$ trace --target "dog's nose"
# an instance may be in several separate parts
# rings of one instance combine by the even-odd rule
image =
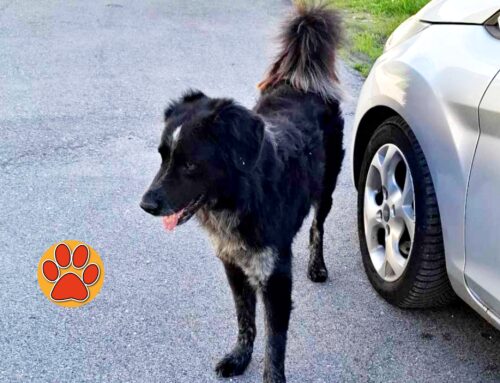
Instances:
[[[155,201],[142,199],[140,203],[140,207],[145,211],[151,214],[154,214],[158,212],[159,207],[157,203]]]

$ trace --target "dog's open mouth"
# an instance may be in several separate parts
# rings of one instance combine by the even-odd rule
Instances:
[[[185,207],[181,209],[177,212],[169,215],[162,218],[164,226],[166,230],[170,231],[174,230],[177,226],[182,224],[188,221],[201,206],[203,202],[203,194],[192,201]]]

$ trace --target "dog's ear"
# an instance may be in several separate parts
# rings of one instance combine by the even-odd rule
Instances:
[[[167,121],[168,118],[172,116],[177,107],[181,106],[183,104],[190,103],[198,100],[204,98],[208,97],[202,92],[198,90],[192,89],[188,89],[181,97],[179,100],[172,101],[164,111],[164,121]]]
[[[170,102],[170,103],[167,107],[164,112],[164,120],[165,122],[171,117],[174,112],[175,108],[179,105],[178,104],[177,102]]]
[[[198,90],[194,89],[188,89],[182,96],[181,100],[183,101],[181,102],[192,102],[198,100],[202,98],[206,98],[207,96],[202,92]]]
[[[264,123],[260,117],[253,112],[237,104],[233,101],[229,99],[225,99],[216,101],[216,110],[214,122],[214,127],[216,130],[217,139],[234,164],[236,168],[242,172],[250,172],[255,166],[259,158],[263,144],[264,132]]]

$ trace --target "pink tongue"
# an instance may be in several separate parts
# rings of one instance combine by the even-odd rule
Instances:
[[[182,209],[182,210],[178,212],[168,216],[165,216],[162,218],[164,227],[166,230],[171,231],[175,229],[182,214],[184,209]]]

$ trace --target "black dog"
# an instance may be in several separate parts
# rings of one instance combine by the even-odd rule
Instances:
[[[339,83],[335,71],[335,54],[341,35],[340,20],[335,12],[319,7],[299,7],[296,14],[285,24],[282,37],[282,51],[260,87],[262,95],[254,109],[249,110],[230,99],[215,99],[193,90],[165,110],[165,128],[159,148],[163,164],[141,202],[141,208],[154,215],[163,216],[166,227],[170,229],[185,222],[195,214],[212,239],[218,256],[222,260],[234,296],[239,328],[236,346],[216,366],[217,375],[225,377],[241,374],[250,362],[256,333],[255,320],[256,292],[261,292],[266,314],[267,341],[265,355],[264,382],[285,382],[285,351],[291,307],[292,271],[292,242],[311,206],[316,210],[310,233],[310,255],[308,275],[313,282],[326,281],[327,273],[323,257],[323,225],[332,205],[332,197],[343,158],[343,121],[339,105]]]

